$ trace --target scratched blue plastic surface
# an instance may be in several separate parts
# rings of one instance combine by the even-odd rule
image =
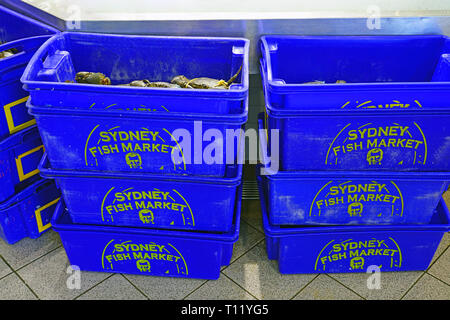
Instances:
[[[238,160],[238,146],[242,146],[243,133],[237,132],[237,136],[225,142],[227,129],[235,130],[242,129],[247,119],[247,109],[248,103],[246,99],[246,111],[244,115],[173,114],[152,112],[117,112],[105,110],[77,110],[35,107],[28,102],[29,111],[36,119],[42,140],[46,148],[52,169],[144,173],[211,176],[224,177],[227,164]],[[213,134],[209,142],[205,134],[208,129]],[[173,136],[176,129],[180,133],[180,137]],[[226,150],[234,150],[234,158],[232,152]]]
[[[264,157],[263,161],[266,165],[265,175],[261,176],[263,186],[267,195],[266,204],[270,223],[274,225],[314,225],[337,224],[343,225],[380,224],[425,224],[430,223],[433,213],[443,194],[448,188],[450,177],[449,172],[428,172],[424,173],[412,172],[323,171],[273,171],[266,149],[266,134],[260,134],[260,146],[263,150]],[[259,127],[264,128],[262,118],[260,114]]]
[[[56,207],[56,203],[60,196],[60,194],[53,181],[41,179],[15,195],[0,204],[0,237],[9,244],[13,244],[18,241],[26,237],[34,239],[37,238],[51,227],[50,221]]]
[[[445,232],[450,230],[449,212],[443,198],[434,212],[430,224],[418,226],[394,225],[380,226],[334,226],[304,227],[283,227],[270,225],[267,215],[266,195],[260,185],[260,197],[268,258],[272,260],[278,260],[280,274],[312,273],[330,273],[373,272],[376,266],[381,272],[396,271],[403,271],[426,270],[430,263]],[[369,265],[373,269],[368,269]]]
[[[265,95],[267,128],[280,130],[280,169],[288,171],[305,170],[450,171],[450,106],[450,79],[449,40],[444,36],[305,37],[287,36],[264,36],[261,41],[261,70]],[[301,83],[323,79],[327,84],[317,85],[306,85]],[[332,84],[338,80],[346,80],[347,84]]]
[[[236,203],[234,221],[232,231],[225,233],[212,233],[121,227],[86,225],[74,224],[62,202],[58,206],[52,219],[53,229],[58,232],[71,264],[79,266],[81,270],[90,271],[122,273],[155,276],[212,279],[219,279],[221,266],[229,265],[233,250],[233,244],[237,241],[239,232],[241,203],[240,199]]]
[[[29,61],[38,48],[58,30],[5,8],[0,5],[0,42],[5,43],[0,45],[0,52],[10,49],[16,49],[18,52],[12,56],[0,60],[0,139],[3,139],[14,133],[34,124],[34,120],[27,112],[25,103],[28,96],[28,92],[22,89],[22,85],[20,79]]]
[[[74,223],[81,224],[112,225],[151,228],[158,228],[217,232],[229,232],[233,225],[233,218],[236,204],[239,200],[242,175],[242,165],[233,165],[227,166],[225,178],[195,177],[178,177],[163,175],[137,174],[115,174],[107,173],[95,174],[86,171],[54,170],[47,167],[48,163],[45,156],[39,168],[42,177],[55,179],[61,190],[71,218]]]
[[[77,33],[60,33],[44,44],[31,61],[22,78],[25,88],[29,90],[34,104],[43,107],[61,107],[75,109],[123,110],[128,111],[184,112],[214,114],[240,114],[245,112],[244,102],[248,93],[248,59],[249,41],[240,38],[182,37],[166,37]],[[110,77],[113,85],[130,83],[131,81],[144,79],[170,82],[174,76],[183,75],[191,79],[199,77],[208,77],[228,81],[242,66],[242,71],[228,90],[202,90],[90,85],[64,82],[68,80],[73,81],[77,72],[83,71],[102,72]]]

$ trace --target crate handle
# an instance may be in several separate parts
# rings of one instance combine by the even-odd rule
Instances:
[[[50,36],[37,36],[39,37],[34,37],[23,39],[8,42],[4,44],[0,45],[0,52],[5,51],[11,49],[17,49],[19,52],[9,57],[1,60],[4,61],[17,58],[20,56],[24,55],[30,51],[31,52],[35,50],[36,48],[40,47],[45,40],[50,38]]]
[[[59,197],[42,206],[35,210],[35,214],[38,230],[39,233],[41,233],[51,227],[51,222],[45,225],[44,225],[42,220],[42,216],[41,212],[46,209],[58,203],[60,199],[60,197]]]
[[[38,170],[41,172],[45,171],[49,169],[49,163],[48,156],[46,151],[44,151],[43,155],[38,165]]]

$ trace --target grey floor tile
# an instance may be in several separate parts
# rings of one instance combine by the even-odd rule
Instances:
[[[423,273],[424,272],[385,272],[380,274],[380,289],[368,289],[368,279],[372,275],[365,273],[328,274],[333,278],[366,299],[375,300],[383,299],[392,300],[398,300],[406,293]]]
[[[67,270],[70,265],[63,247],[51,252],[30,264],[19,270],[18,273],[36,294],[41,299],[73,299],[103,280],[111,274],[106,273],[86,272],[80,272],[80,288],[68,288],[68,284],[74,285],[76,282],[75,273]]]
[[[450,300],[450,286],[425,273],[424,275],[403,298],[403,300]]]
[[[355,293],[325,274],[321,274],[303,289],[298,295],[294,297],[294,300],[362,300],[362,298]]]
[[[436,260],[450,245],[450,233],[445,233],[436,251],[430,264],[431,267],[432,265]]]
[[[0,280],[0,300],[38,300],[35,296],[20,279],[16,274],[13,273]]]
[[[238,240],[235,244],[233,249],[233,253],[231,263],[233,262],[252,247],[254,246],[263,239],[264,239],[265,235],[261,232],[257,230],[244,221],[241,221],[240,231]]]
[[[263,233],[264,233],[262,222],[261,210],[260,205],[260,200],[247,200],[242,203],[242,220],[243,220]]]
[[[258,299],[289,299],[296,295],[301,289],[315,277],[315,275],[283,275],[278,272],[278,263],[275,261],[268,260],[263,241],[248,252],[223,271],[224,275],[225,274]]]
[[[215,300],[255,300],[255,298],[245,291],[224,275],[220,275],[222,276],[217,280],[209,281],[196,290],[185,299],[190,300],[204,300],[208,299]]]
[[[129,280],[142,292],[151,300],[178,300],[182,299],[201,285],[207,281],[206,280],[196,279],[161,277],[134,275],[123,275]]]
[[[446,250],[432,266],[427,272],[436,277],[450,285],[450,248],[447,248]]]
[[[17,270],[25,265],[42,256],[54,249],[62,245],[58,234],[54,231],[50,230],[37,239],[26,238],[12,245],[6,244],[4,241],[0,240],[0,254],[11,267],[15,270]]]
[[[12,272],[11,268],[6,264],[0,256],[0,279],[4,277]]]
[[[141,293],[126,279],[120,274],[115,274],[86,292],[76,299],[79,300],[147,300],[147,298]]]

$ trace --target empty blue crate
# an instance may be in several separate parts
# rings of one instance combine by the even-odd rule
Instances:
[[[288,227],[274,226],[269,223],[265,202],[266,196],[260,185],[260,194],[267,253],[269,259],[278,261],[280,273],[285,274],[314,273],[336,273],[371,272],[378,270],[382,272],[426,270],[432,259],[444,234],[450,230],[449,212],[444,200],[442,199],[433,214],[430,224],[418,226],[405,225],[347,226]]]
[[[233,226],[235,207],[241,195],[242,165],[228,165],[225,178],[189,176],[177,176],[142,174],[119,174],[109,173],[95,174],[89,172],[62,170],[54,170],[47,167],[46,156],[39,168],[42,177],[55,179],[62,192],[70,217],[75,224],[89,224],[171,229],[216,232],[229,232]]]
[[[15,193],[20,191],[32,183],[39,179],[38,165],[44,153],[44,148],[38,130],[35,125],[31,127],[14,134],[0,142],[0,202],[5,200],[10,197]]]
[[[261,70],[265,95],[267,128],[280,130],[280,168],[287,171],[306,170],[341,170],[450,171],[450,147],[446,138],[450,135],[450,108],[447,104],[450,97],[450,42],[446,36],[323,36],[319,37],[287,36],[266,36],[261,39]],[[335,83],[344,79],[347,83]],[[308,83],[322,80],[324,83]]]
[[[28,92],[22,89],[22,85],[20,79],[29,61],[38,48],[58,30],[19,14],[4,7],[0,6],[0,52],[13,49],[15,53],[11,56],[0,59],[0,139],[4,139],[8,136],[34,124],[34,119],[28,113],[25,103],[29,96]]]
[[[54,212],[60,197],[60,193],[53,181],[41,179],[15,195],[0,204],[0,237],[9,244],[13,244],[22,239],[28,237],[33,239],[37,238],[51,227],[51,218]]]
[[[264,167],[257,169],[262,170],[261,182],[266,193],[266,206],[270,223],[274,225],[313,225],[336,224],[344,225],[406,224],[429,224],[432,218],[433,212],[450,183],[450,174],[446,172],[378,172],[356,171],[275,171],[268,156],[266,136],[263,130],[260,135],[260,146],[262,150]],[[263,129],[263,121],[260,116],[259,125]]]
[[[238,239],[240,220],[240,200],[236,202],[234,223],[232,230],[226,233],[211,233],[123,227],[116,227],[76,224],[72,222],[63,202],[59,203],[52,220],[53,229],[58,232],[71,264],[79,266],[84,271],[110,272],[154,276],[191,278],[210,279],[219,279],[221,267],[230,264],[234,244]]]

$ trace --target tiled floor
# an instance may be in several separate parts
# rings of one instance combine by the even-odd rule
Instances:
[[[240,237],[235,247],[231,265],[223,268],[220,280],[213,281],[85,272],[81,272],[81,289],[69,289],[67,284],[70,280],[69,262],[56,232],[50,231],[37,240],[24,239],[11,247],[0,240],[0,299],[194,299],[330,299],[450,299],[450,233],[445,235],[427,272],[412,272],[382,273],[381,278],[381,290],[367,290],[367,274],[280,275],[275,261],[269,261],[266,254],[258,201],[244,201]],[[450,205],[450,191],[444,196]]]

